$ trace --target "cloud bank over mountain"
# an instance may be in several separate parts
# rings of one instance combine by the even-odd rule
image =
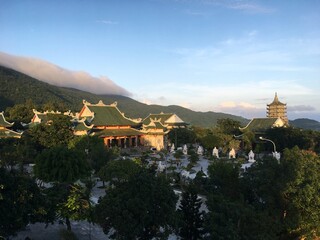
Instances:
[[[107,77],[102,76],[100,77],[94,77],[87,73],[82,71],[74,71],[68,70],[43,60],[29,57],[24,57],[11,55],[6,53],[0,52],[0,65],[10,68],[23,73],[37,79],[47,83],[61,87],[66,87],[73,88],[97,94],[111,94],[129,96],[132,94],[125,89],[119,86]]]

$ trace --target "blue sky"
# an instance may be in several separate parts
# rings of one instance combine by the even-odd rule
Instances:
[[[49,62],[67,70],[85,72],[97,78],[104,76],[123,88],[136,100],[150,104],[179,105],[198,111],[213,111],[231,113],[249,118],[256,117],[265,117],[266,104],[271,102],[276,91],[282,102],[287,103],[289,119],[304,117],[320,120],[320,1],[312,0],[307,1],[289,0],[276,1],[236,0],[111,0],[98,1],[80,0],[56,1],[33,0],[15,1],[0,0],[0,52],[17,56],[28,57]]]

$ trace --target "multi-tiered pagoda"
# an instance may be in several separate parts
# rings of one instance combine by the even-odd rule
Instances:
[[[275,93],[275,96],[273,102],[269,104],[267,104],[267,117],[270,118],[280,118],[287,124],[288,124],[287,111],[287,107],[285,103],[280,102],[278,98],[277,93]]]

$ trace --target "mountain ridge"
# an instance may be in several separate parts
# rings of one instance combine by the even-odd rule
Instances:
[[[144,118],[153,113],[168,112],[176,114],[191,125],[203,127],[211,127],[215,126],[218,119],[225,118],[230,118],[239,121],[242,125],[246,125],[249,121],[249,120],[240,116],[224,113],[209,111],[205,112],[195,111],[180,106],[174,105],[163,106],[154,104],[149,105],[140,102],[129,97],[118,95],[100,95],[87,92],[73,88],[61,87],[55,86],[31,77],[15,70],[0,65],[0,111],[4,111],[6,108],[11,107],[16,104],[25,103],[29,98],[36,104],[43,104],[49,101],[64,103],[71,111],[79,112],[83,105],[83,100],[93,103],[97,103],[100,99],[106,104],[110,104],[116,101],[120,111],[124,112],[127,117],[134,118]],[[301,118],[301,119],[290,120],[290,124],[295,127],[320,131],[320,122],[311,119]]]
[[[106,104],[110,104],[116,101],[120,111],[124,112],[126,116],[133,118],[144,118],[153,113],[168,112],[175,113],[185,121],[193,125],[203,127],[213,127],[219,118],[230,118],[239,121],[243,124],[246,124],[249,120],[242,117],[224,113],[208,112],[199,112],[175,105],[164,106],[152,104],[151,106],[137,101],[128,97],[119,95],[99,95],[72,88],[68,88],[51,85],[9,68],[0,66],[0,110],[4,110],[8,107],[11,107],[15,104],[23,103],[30,99],[36,104],[43,104],[49,101],[58,102],[63,102],[71,111],[79,111],[83,105],[82,101],[85,100],[92,103],[97,103],[100,99]]]

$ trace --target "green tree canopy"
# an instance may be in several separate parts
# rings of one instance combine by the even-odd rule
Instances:
[[[73,148],[86,155],[87,156],[85,156],[89,163],[91,167],[91,168],[95,170],[95,172],[99,172],[100,169],[107,164],[107,162],[117,157],[117,154],[112,150],[114,149],[108,149],[105,145],[102,138],[100,138],[96,136],[92,136],[84,135],[86,136],[77,137],[72,140],[69,144],[69,148]]]
[[[108,182],[110,180],[111,184],[115,184],[128,181],[130,177],[138,173],[141,169],[141,168],[138,164],[131,160],[113,160],[109,162],[103,167],[102,167],[98,173],[98,177],[99,176],[101,180]]]
[[[107,234],[112,227],[115,231],[112,237],[118,239],[151,239],[154,237],[161,235],[160,227],[167,228],[173,217],[175,210],[176,202],[177,198],[166,179],[162,177],[157,177],[143,169],[142,170],[130,177],[128,181],[122,182],[115,187],[109,190],[105,197],[100,201],[96,208],[95,214],[97,218],[96,220]]]
[[[76,150],[67,148],[62,146],[58,146],[50,149],[45,150],[37,156],[35,163],[34,172],[36,177],[46,182],[72,183],[79,179],[84,178],[90,175],[90,170],[89,165],[85,158],[83,154]]]
[[[320,156],[310,151],[300,150],[297,146],[291,150],[285,149],[282,161],[284,174],[283,177],[284,183],[282,193],[284,199],[285,207],[283,210],[283,221],[287,231],[287,236],[292,237],[299,237],[301,238],[306,237],[309,239],[313,239],[320,236],[320,160]]]
[[[181,202],[178,210],[178,214],[180,218],[180,232],[179,236],[185,240],[195,240],[202,239],[203,229],[203,214],[200,210],[202,203],[201,199],[199,198],[197,193],[196,186],[190,184],[182,194]]]
[[[30,129],[30,134],[33,139],[39,144],[45,148],[55,147],[61,145],[68,145],[69,141],[74,137],[71,127],[70,117],[69,116],[53,114],[48,114],[48,121],[42,123],[35,126]]]
[[[8,116],[8,120],[11,121],[17,122],[30,123],[33,116],[34,116],[33,109],[37,108],[36,107],[36,106],[31,99],[29,99],[23,104],[17,104],[12,107],[7,108],[6,111],[6,115]]]
[[[32,223],[40,221],[45,221],[47,212],[44,196],[40,192],[40,190],[36,184],[33,179],[25,176],[13,175],[8,173],[4,168],[0,168],[0,236],[7,237],[14,234],[18,231],[24,228],[28,223]]]

